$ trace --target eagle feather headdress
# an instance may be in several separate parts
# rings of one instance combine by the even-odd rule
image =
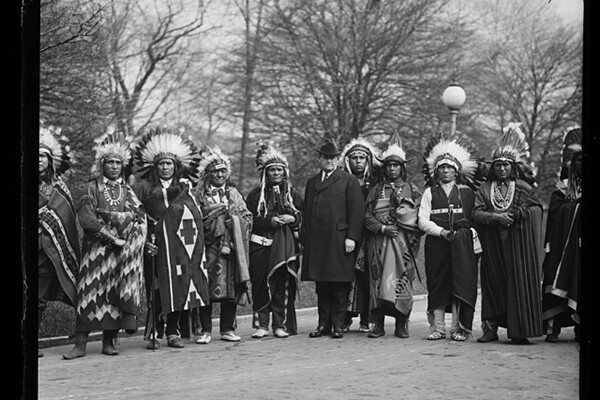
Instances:
[[[182,134],[172,132],[167,128],[163,129],[157,128],[151,130],[142,137],[134,153],[135,159],[141,173],[141,178],[146,178],[149,172],[156,162],[165,157],[173,159],[181,163],[187,176],[194,179],[198,179],[198,167],[200,162],[200,158],[197,147],[190,138],[186,138]]]
[[[103,171],[103,164],[105,159],[112,157],[118,158],[122,161],[123,167],[123,175],[125,175],[125,169],[128,168],[131,160],[130,143],[123,133],[119,132],[113,132],[105,134],[94,141],[98,144],[94,147],[95,155],[95,162],[92,168],[92,173],[102,175]]]
[[[478,166],[477,159],[477,152],[474,143],[467,137],[457,131],[453,133],[439,132],[431,138],[426,146],[424,154],[424,162],[422,170],[426,186],[432,186],[435,178],[438,166],[445,163],[454,166],[458,173],[457,180],[469,186],[474,189],[481,183],[475,179],[475,174]]]
[[[525,135],[521,129],[521,123],[510,123],[503,129],[503,133],[498,148],[492,153],[492,162],[497,161],[509,161],[514,163],[518,163],[529,157],[529,147]]]
[[[266,141],[258,143],[258,148],[257,153],[255,158],[255,162],[258,170],[262,173],[268,166],[273,165],[278,165],[283,167],[287,170],[289,168],[289,164],[287,159],[285,155],[280,151],[276,147],[274,142],[269,140],[270,141]]]
[[[353,153],[357,151],[361,151],[367,154],[367,157],[372,167],[379,167],[381,164],[379,159],[380,151],[373,145],[368,141],[362,137],[358,137],[351,140],[344,148],[341,153],[344,160],[346,170],[350,172],[349,162],[349,158]]]
[[[198,168],[200,174],[200,178],[203,179],[207,176],[207,170],[210,166],[218,169],[225,168],[229,174],[231,171],[231,163],[229,157],[224,154],[217,145],[211,147],[206,145],[200,152],[200,157],[201,159],[199,163]]]
[[[261,182],[260,193],[257,208],[257,213],[260,217],[267,214],[267,194],[266,190],[267,184],[266,171],[269,166],[281,166],[284,170],[282,186],[283,191],[282,196],[283,203],[295,209],[291,193],[292,187],[289,177],[289,163],[286,156],[277,148],[274,141],[268,140],[267,141],[259,142],[257,152],[255,158],[255,163],[261,175]]]
[[[524,133],[521,128],[521,123],[509,123],[504,129],[498,147],[493,151],[492,156],[491,164],[497,161],[507,161],[511,163],[515,166],[518,177],[530,184],[535,186],[536,169],[534,163],[529,160],[530,156],[529,147]]]
[[[395,160],[401,163],[405,163],[411,160],[406,160],[406,153],[402,145],[402,141],[398,133],[399,132],[394,132],[391,136],[389,141],[388,146],[381,156],[382,163],[388,160]]]
[[[66,136],[59,137],[60,133],[60,128],[55,128],[51,126],[45,127],[40,122],[39,137],[39,151],[47,155],[50,159],[52,166],[54,172],[59,175],[61,174],[70,168],[69,146],[65,144]]]

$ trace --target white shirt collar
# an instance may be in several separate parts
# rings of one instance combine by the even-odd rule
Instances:
[[[455,180],[450,182],[446,183],[439,182],[440,186],[443,189],[446,194],[447,195],[448,195],[456,184]]]
[[[109,180],[106,176],[103,176],[102,179],[102,183],[106,184]],[[120,184],[124,181],[123,180],[122,177],[120,177],[115,180],[115,181]]]
[[[163,188],[166,189],[170,187],[172,182],[173,178],[166,180],[160,179],[160,182]]]

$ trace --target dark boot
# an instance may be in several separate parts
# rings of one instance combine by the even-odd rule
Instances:
[[[492,342],[493,341],[497,341],[499,338],[497,334],[498,325],[497,322],[489,320],[485,320],[482,325],[483,335],[477,339],[477,342],[484,343]]]
[[[86,346],[88,338],[89,332],[85,331],[86,332],[77,332],[75,336],[75,344],[72,350],[67,354],[63,355],[63,359],[68,360],[76,358],[86,356]]]
[[[558,337],[561,331],[561,328],[560,321],[556,319],[554,319],[552,323],[552,329],[551,333],[547,335],[545,341],[549,342],[554,343],[558,342]]]
[[[103,333],[103,337],[102,354],[111,355],[118,355],[119,353],[114,344],[117,336],[118,330],[104,330]]]
[[[400,338],[407,338],[409,337],[408,328],[408,319],[403,316],[398,316],[396,317],[395,328],[395,333],[394,331],[395,336],[396,336]]]
[[[384,326],[385,316],[382,312],[378,312],[373,314],[374,325],[373,329],[368,335],[369,338],[377,338],[385,335]]]

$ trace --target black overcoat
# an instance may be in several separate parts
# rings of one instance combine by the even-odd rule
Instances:
[[[308,180],[305,190],[305,212],[301,232],[301,239],[303,246],[303,253],[301,279],[307,281],[352,282],[355,276],[354,266],[363,230],[365,209],[363,196],[359,182],[355,176],[337,168],[325,181],[321,182],[321,172]],[[350,254],[345,253],[345,238],[354,239],[357,248]]]

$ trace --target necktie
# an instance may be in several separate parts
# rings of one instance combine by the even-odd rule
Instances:
[[[330,173],[323,173],[322,182],[328,178],[329,174]]]

